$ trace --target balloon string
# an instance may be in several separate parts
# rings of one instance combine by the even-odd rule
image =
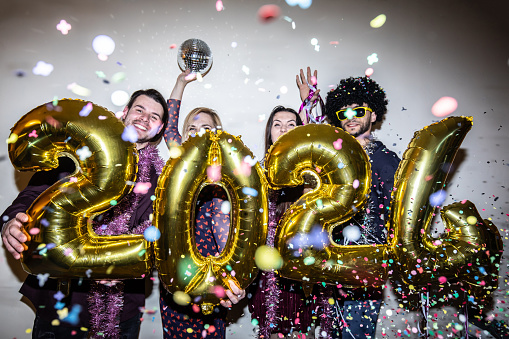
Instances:
[[[315,114],[313,114],[312,109],[316,104],[319,100],[320,104],[322,113],[325,111],[324,107],[324,103],[320,95],[317,96],[319,97],[311,102],[311,99],[316,91],[316,85],[314,86],[308,83],[308,86],[310,89],[308,97],[303,101],[299,109],[299,114],[304,108],[308,122],[309,123],[319,124],[323,123],[326,117],[325,115],[318,115],[318,111],[315,116]]]

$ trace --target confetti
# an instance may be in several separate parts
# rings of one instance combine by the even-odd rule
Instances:
[[[255,262],[258,268],[264,271],[269,271],[276,270],[282,267],[283,263],[283,259],[277,249],[266,245],[261,245],[263,246],[258,247],[255,253]]]
[[[263,23],[267,23],[272,21],[278,18],[280,15],[281,10],[280,10],[279,6],[272,4],[268,4],[259,8],[258,12],[258,16],[259,20]]]
[[[123,106],[127,104],[129,100],[129,94],[126,92],[122,90],[116,90],[118,91],[114,91],[111,95],[111,99],[112,103],[116,106]]]
[[[341,139],[337,139],[337,140],[333,142],[334,149],[338,150],[342,149],[342,144],[343,140]]]
[[[221,11],[224,9],[223,4],[221,0],[217,0],[216,3],[216,11],[220,12]]]
[[[122,140],[127,141],[134,143],[136,143],[138,139],[138,135],[136,130],[134,126],[130,125],[131,126],[126,126],[122,134]]]
[[[440,206],[445,200],[447,196],[447,194],[444,190],[440,190],[436,192],[431,194],[429,198],[429,201],[432,206]]]
[[[67,89],[72,91],[75,94],[81,96],[86,97],[91,95],[91,90],[77,84],[78,83],[73,82],[67,86]]]
[[[92,156],[92,152],[90,150],[88,146],[84,146],[81,148],[76,150],[76,153],[79,157],[81,161],[83,161]]]
[[[108,56],[112,54],[115,49],[115,44],[114,40],[110,37],[106,35],[98,35],[93,39],[92,43],[92,47],[97,54],[98,54],[98,58],[102,61],[106,61],[108,58]]]
[[[51,73],[54,69],[53,65],[45,62],[43,61],[38,61],[36,65],[32,70],[33,74],[37,75],[46,76],[50,75]]]
[[[373,65],[375,63],[379,61],[378,57],[376,53],[373,53],[367,57],[367,60],[369,65]]]
[[[38,228],[32,228],[29,230],[29,234],[32,235],[36,235],[40,233],[40,229]]]
[[[36,138],[38,137],[38,133],[37,135],[36,130],[34,130],[27,136]]]
[[[367,68],[365,71],[365,75],[368,77],[372,76],[374,72],[373,68]]]
[[[49,273],[44,273],[46,274],[38,274],[37,276],[38,282],[40,287],[43,287],[49,277]]]
[[[191,301],[191,297],[186,293],[181,291],[176,291],[173,295],[173,301],[179,305],[184,306],[188,305]]]
[[[222,176],[221,171],[221,165],[212,165],[207,167],[207,178],[212,182],[216,182],[220,181]]]
[[[155,226],[151,226],[146,229],[145,230],[143,234],[145,239],[150,242],[153,242],[159,239],[161,235],[161,233],[158,228],[155,227]]]
[[[353,182],[352,186],[354,186],[352,187],[356,189],[358,188],[360,183],[358,179],[355,179]]]
[[[80,116],[84,117],[88,116],[91,112],[93,108],[93,104],[90,102],[83,107],[79,113]]]
[[[346,243],[351,242],[349,241],[356,242],[361,238],[361,232],[358,226],[354,225],[345,226],[342,232]]]
[[[133,190],[134,193],[139,194],[147,194],[148,190],[151,188],[152,184],[149,182],[137,182]]]
[[[372,20],[371,19],[370,26],[373,28],[379,28],[383,26],[386,21],[386,15],[382,14],[380,14]]]
[[[229,214],[231,210],[231,203],[228,201],[223,201],[221,205],[221,212],[224,214]]]
[[[64,20],[62,19],[56,26],[57,30],[59,30],[63,35],[67,35],[70,30],[71,30],[72,26]]]
[[[286,3],[290,6],[294,6],[298,5],[301,9],[306,9],[310,7],[312,3],[312,0],[286,0]]]
[[[437,117],[443,117],[448,115],[452,113],[457,109],[458,105],[457,100],[451,97],[445,96],[443,97],[442,97],[434,103],[431,109],[432,114]]]
[[[258,195],[258,191],[252,188],[248,187],[243,187],[242,189],[242,193],[251,196],[256,197]]]

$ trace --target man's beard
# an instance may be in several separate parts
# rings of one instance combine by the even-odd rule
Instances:
[[[369,130],[369,121],[367,121],[364,123],[361,122],[359,125],[359,130],[351,135],[356,138],[357,137],[365,133]],[[347,121],[347,122],[341,125],[342,129],[346,131],[347,130],[345,126],[351,121]]]

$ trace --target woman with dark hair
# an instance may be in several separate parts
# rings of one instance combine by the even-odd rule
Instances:
[[[229,300],[220,300],[223,307],[216,307],[212,314],[206,315],[194,312],[191,306],[180,306],[173,301],[173,296],[161,286],[160,291],[160,307],[164,338],[200,338],[204,337],[221,339],[225,338],[226,326],[226,309],[236,303],[245,296],[245,291],[239,289],[230,279],[230,290],[224,291]],[[224,201],[229,201],[226,192],[220,187],[216,185],[207,185],[200,191],[195,208],[195,240],[198,250],[202,256],[219,256],[226,244],[228,239],[230,223],[230,215],[222,212],[221,207]],[[169,121],[164,134],[165,142],[169,148],[176,146],[195,136],[202,130],[209,130],[214,131],[221,128],[221,121],[217,113],[212,109],[204,107],[198,107],[190,111],[184,120],[183,129],[183,135],[179,134],[178,127],[180,104],[185,86],[196,78],[188,70],[180,74],[168,101],[169,115]]]
[[[306,297],[302,283],[277,276],[273,270],[269,272],[261,272],[258,278],[252,286],[252,299],[249,306],[252,314],[252,319],[257,319],[259,326],[259,338],[277,338],[281,335],[291,335],[296,338],[303,338],[301,334],[306,334],[312,330],[315,320],[319,319],[322,307],[321,302],[323,298]],[[276,228],[279,221],[284,213],[304,192],[303,186],[278,190],[269,190],[269,219],[267,245],[273,247]],[[276,106],[272,111],[267,122],[265,133],[265,154],[279,137],[295,127],[303,125],[301,118],[295,110],[281,106]]]

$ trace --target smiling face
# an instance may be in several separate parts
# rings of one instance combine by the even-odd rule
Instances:
[[[216,128],[214,121],[211,115],[204,112],[199,112],[192,116],[189,121],[189,124],[184,131],[184,142],[188,139],[190,135],[194,135],[198,133],[201,129],[208,130],[212,130]]]
[[[341,126],[340,127],[348,133],[356,138],[360,141],[364,140],[371,135],[372,124],[376,121],[376,113],[367,111],[363,117],[359,118],[354,116],[350,119],[347,119],[340,122]],[[342,109],[359,107],[360,105],[356,104],[353,104],[342,107]],[[365,102],[361,107],[369,107]]]
[[[153,99],[145,95],[141,95],[135,99],[130,109],[126,106],[123,112],[122,120],[126,126],[133,126],[138,134],[137,148],[140,149],[146,146],[146,144],[160,132],[163,126],[162,120],[164,112],[164,108],[157,102]]]
[[[273,118],[271,129],[270,134],[271,132],[271,139],[273,143],[282,135],[289,131],[297,126],[296,115],[293,113],[286,111],[280,111],[275,114]]]

